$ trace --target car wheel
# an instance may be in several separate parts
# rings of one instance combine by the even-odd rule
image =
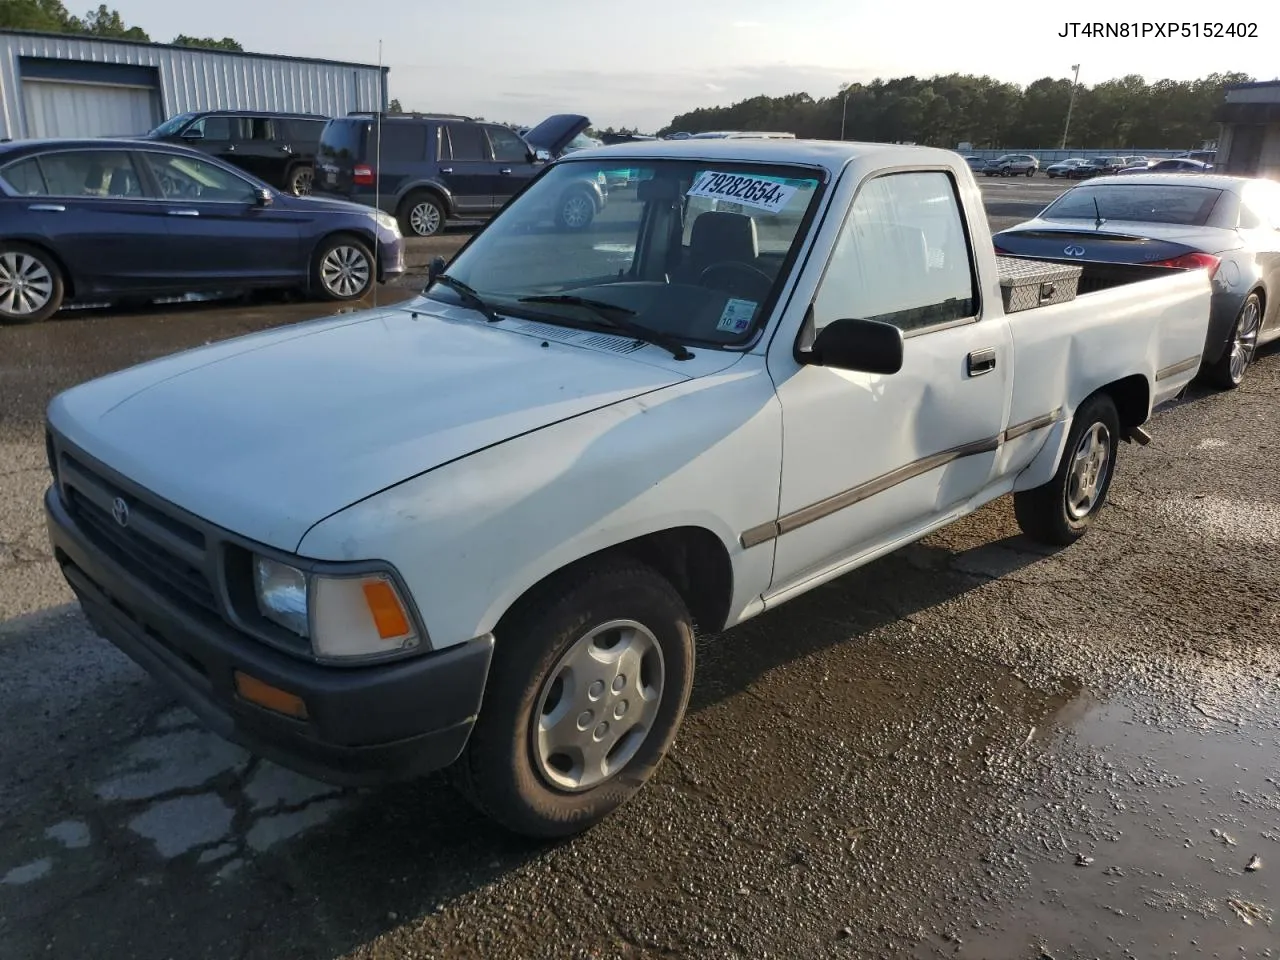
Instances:
[[[1262,315],[1262,301],[1257,293],[1251,293],[1245,300],[1232,327],[1232,331],[1219,360],[1206,370],[1208,382],[1222,389],[1234,389],[1241,384],[1256,352]]]
[[[1029,168],[1026,173],[1026,176],[1029,178],[1034,177],[1035,173],[1035,168]]]
[[[1082,537],[1092,524],[1105,501],[1110,485],[1119,442],[1120,424],[1115,404],[1109,396],[1099,393],[1088,398],[1077,411],[1067,438],[1062,460],[1053,478],[1041,487],[1014,493],[1015,517],[1023,533],[1033,540],[1050,545],[1067,545]]]
[[[20,243],[2,243],[0,247],[0,322],[11,324],[40,322],[53,315],[62,305],[65,288],[61,270],[51,256],[42,250]]]
[[[290,192],[296,196],[308,196],[312,191],[314,172],[312,167],[308,165],[301,165],[294,168],[290,175],[288,187]]]
[[[556,577],[505,619],[496,632],[496,648],[481,710],[462,757],[451,769],[456,784],[479,809],[514,832],[537,838],[564,837],[590,828],[632,797],[654,772],[673,741],[687,705],[694,669],[694,636],[691,617],[677,590],[651,567],[621,559],[581,574]]]
[[[357,300],[366,295],[375,281],[374,259],[370,249],[363,241],[347,234],[325,239],[318,248],[314,259],[312,285],[326,299],[340,301]]]
[[[445,210],[440,200],[430,193],[422,192],[410,195],[403,205],[400,216],[402,231],[409,236],[425,237],[438,235],[444,229],[446,218]]]
[[[565,198],[557,212],[557,224],[561,229],[576,231],[586,229],[592,222],[595,215],[595,204],[589,195],[581,191],[573,191]]]

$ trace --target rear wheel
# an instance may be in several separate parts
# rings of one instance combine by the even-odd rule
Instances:
[[[1026,173],[1026,175],[1029,179],[1035,175],[1035,168],[1029,168]]]
[[[482,707],[465,752],[452,769],[455,782],[477,807],[514,832],[542,838],[566,836],[587,829],[632,797],[652,775],[673,741],[687,705],[694,669],[694,639],[691,616],[676,589],[653,569],[632,561],[619,559],[582,574],[569,574],[550,582],[502,623]]]
[[[356,300],[367,294],[375,281],[375,275],[373,256],[368,246],[362,241],[352,236],[338,235],[324,240],[317,250],[313,266],[312,286],[326,299],[341,301]]]
[[[1120,431],[1119,417],[1113,401],[1106,394],[1095,394],[1081,405],[1074,418],[1057,472],[1049,482],[1039,487],[1014,493],[1015,515],[1021,529],[1031,539],[1050,545],[1067,545],[1080,538],[1093,523],[1105,500],[1112,478]]]
[[[595,205],[592,199],[585,191],[575,190],[566,196],[557,212],[557,225],[562,229],[574,231],[586,229],[592,222],[595,214]]]
[[[311,194],[314,175],[313,168],[309,165],[299,165],[292,170],[289,176],[288,186],[291,193],[296,196],[305,196]]]
[[[410,195],[401,207],[400,216],[402,231],[409,236],[426,237],[436,235],[443,231],[447,214],[442,203],[433,193],[419,192]]]
[[[64,282],[61,271],[51,256],[43,251],[22,243],[2,243],[0,247],[0,322],[11,324],[40,322],[53,315],[60,308],[64,295]]]
[[[1206,372],[1206,379],[1215,386],[1224,389],[1234,389],[1241,384],[1256,352],[1262,315],[1262,301],[1257,293],[1251,293],[1245,300],[1232,327],[1232,332],[1221,357]]]

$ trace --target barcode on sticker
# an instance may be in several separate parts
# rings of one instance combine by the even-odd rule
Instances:
[[[755,176],[704,171],[695,180],[686,196],[730,200],[770,212],[777,212],[784,208],[796,191],[796,187],[769,179]]]

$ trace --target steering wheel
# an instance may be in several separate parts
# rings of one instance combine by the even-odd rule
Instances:
[[[773,283],[773,279],[765,272],[759,268],[739,261],[723,261],[711,265],[702,271],[698,281],[700,285],[713,286],[706,282],[708,278],[718,272],[734,273],[747,277],[752,284],[761,283],[765,284],[759,297],[766,296]],[[725,292],[732,293],[738,292],[735,285],[731,283]]]

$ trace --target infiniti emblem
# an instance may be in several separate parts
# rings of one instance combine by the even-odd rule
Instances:
[[[1083,247],[1075,245],[1069,245],[1064,249],[1064,253],[1069,256],[1073,256],[1077,257],[1085,255],[1085,250]]]
[[[118,497],[113,501],[112,512],[112,516],[120,527],[127,527],[129,522],[129,509],[128,505],[124,499]]]

